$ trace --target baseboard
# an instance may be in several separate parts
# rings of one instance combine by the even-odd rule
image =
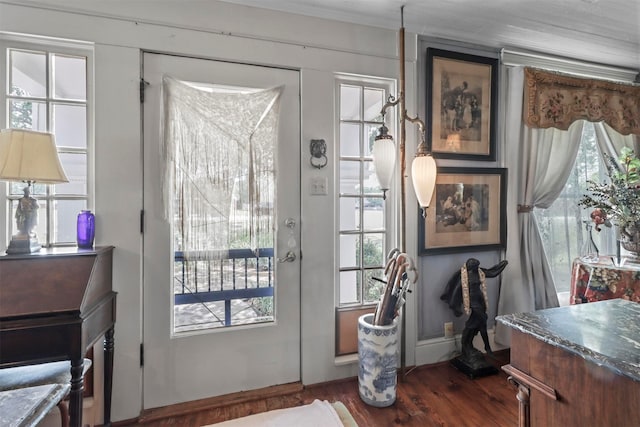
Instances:
[[[460,341],[461,335],[457,334],[452,338],[448,338],[440,337],[428,340],[418,341],[416,348],[416,366],[434,364],[452,359],[458,355],[460,351]],[[495,333],[494,329],[487,330],[490,344],[493,351],[498,351],[508,348],[495,342]],[[474,346],[478,349],[483,350],[484,346],[480,335],[477,335],[474,340]]]
[[[290,394],[301,391],[304,388],[300,382],[286,384],[267,387],[255,390],[245,391],[209,398],[157,408],[144,410],[137,420],[138,423],[146,423],[158,420],[187,414],[206,409],[213,409],[224,406],[248,402],[254,400],[258,397],[262,399]]]
[[[426,365],[437,363],[450,360],[459,355],[460,349],[460,341],[461,335],[457,334],[452,338],[448,338],[440,337],[427,340],[418,341],[415,354],[416,360],[415,366]],[[336,366],[350,364],[358,364],[358,358],[357,353],[351,355],[336,357],[335,362]],[[495,342],[495,333],[494,329],[487,330],[490,345],[493,351],[498,351],[506,349],[508,347]],[[484,345],[479,334],[474,338],[474,346],[480,350],[484,350]]]

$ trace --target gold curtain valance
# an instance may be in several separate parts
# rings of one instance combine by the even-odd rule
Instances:
[[[599,80],[582,78],[531,68],[525,68],[524,121],[527,126],[534,128],[548,128],[552,127],[565,130],[575,121],[582,119],[592,122],[604,121],[622,135],[635,134],[640,135],[640,86]]]

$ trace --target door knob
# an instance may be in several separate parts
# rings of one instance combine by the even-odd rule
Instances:
[[[296,255],[292,250],[288,251],[285,257],[278,258],[278,262],[282,263],[287,262],[292,262],[296,260]]]

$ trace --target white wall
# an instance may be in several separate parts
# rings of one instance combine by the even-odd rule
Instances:
[[[309,196],[311,177],[327,177],[330,190],[335,186],[334,72],[351,73],[396,78],[399,70],[396,32],[260,10],[211,1],[189,2],[189,8],[178,2],[133,0],[125,2],[97,2],[57,1],[70,8],[90,8],[94,10],[55,10],[37,2],[0,1],[0,31],[88,41],[95,44],[95,145],[97,245],[115,245],[114,288],[118,293],[112,421],[135,418],[141,411],[141,374],[139,358],[142,325],[141,236],[139,230],[139,213],[142,206],[142,177],[140,107],[138,96],[141,49],[202,57],[290,67],[301,70],[302,146],[302,290],[302,382],[308,384],[356,375],[355,364],[336,366],[334,359],[334,278],[333,240],[335,200],[333,196]],[[416,37],[407,34],[407,109],[415,112],[414,88]],[[327,140],[329,165],[321,170],[310,167],[309,141],[318,138]],[[416,341],[415,301],[409,300],[407,346],[414,350]],[[408,223],[408,249],[416,248],[415,221],[412,214]],[[408,153],[414,152],[414,135],[409,130]],[[413,364],[415,353],[411,350],[407,355],[407,364]],[[416,204],[409,186],[408,206]]]

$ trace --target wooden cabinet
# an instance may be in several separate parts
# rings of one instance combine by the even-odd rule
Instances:
[[[25,365],[53,361],[70,360],[72,373],[69,410],[71,427],[82,427],[83,363],[85,353],[99,338],[104,336],[104,424],[110,426],[111,393],[114,346],[114,329],[116,310],[116,294],[112,289],[112,267],[113,247],[101,247],[89,250],[84,250],[73,248],[45,249],[33,254],[0,256],[0,367]]]
[[[530,313],[499,316],[496,320],[513,328],[511,343],[511,357],[510,364],[502,368],[510,375],[509,380],[518,387],[517,397],[520,402],[520,426],[563,426],[597,426],[636,427],[640,425],[640,304],[617,299],[578,305],[542,310]]]

